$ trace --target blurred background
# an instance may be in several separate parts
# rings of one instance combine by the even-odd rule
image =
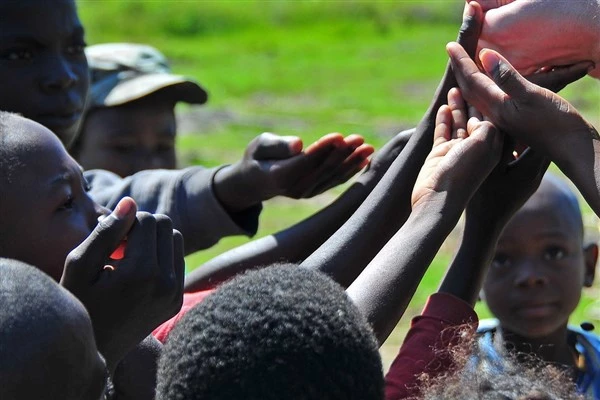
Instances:
[[[147,43],[158,48],[169,58],[174,72],[192,76],[209,91],[209,102],[201,106],[178,106],[179,135],[177,145],[180,167],[197,164],[211,166],[239,161],[247,143],[261,132],[300,136],[306,145],[328,132],[357,133],[378,148],[397,132],[415,126],[428,106],[447,62],[445,44],[455,39],[461,21],[463,0],[344,1],[293,0],[143,0],[77,0],[88,44],[111,42]],[[386,370],[396,354],[411,318],[419,313],[428,295],[435,292],[460,238],[460,225],[448,239],[429,270],[403,319],[381,350]],[[342,191],[342,187],[309,200],[293,201],[274,199],[266,203],[257,237],[278,231],[302,219],[328,203]],[[600,82],[587,77],[560,92],[596,126],[600,128]],[[600,328],[600,284],[586,290],[581,303],[571,322],[593,321]],[[216,255],[245,242],[247,238],[227,238],[211,249],[188,256],[185,267],[190,271]],[[589,240],[597,240],[598,220],[582,201]],[[480,317],[490,316],[488,310],[481,304],[476,307]]]

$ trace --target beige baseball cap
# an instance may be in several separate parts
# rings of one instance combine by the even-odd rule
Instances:
[[[188,77],[172,74],[166,57],[154,47],[148,45],[129,43],[108,43],[89,46],[85,50],[91,74],[90,90],[87,108],[118,106],[144,97],[156,92],[167,89],[174,100],[194,104],[202,104],[206,102],[208,95],[204,88],[194,80]]]

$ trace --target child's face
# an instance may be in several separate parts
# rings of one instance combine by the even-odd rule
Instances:
[[[549,195],[536,193],[513,218],[506,227],[499,240],[494,259],[484,283],[484,292],[487,303],[491,310],[499,320],[503,328],[524,337],[541,338],[548,337],[566,327],[570,315],[578,304],[584,283],[591,284],[597,255],[595,245],[584,251],[583,244],[583,232],[580,215],[568,201],[555,193]]]
[[[89,84],[87,61],[84,52],[84,32],[76,12],[74,0],[21,0],[0,2],[0,80],[0,109],[19,113],[42,124],[52,130],[66,146],[72,141],[77,130]]]
[[[82,129],[80,141],[76,151],[78,160],[86,170],[95,169],[106,169],[124,177],[146,169],[176,169],[175,140],[176,128],[173,102],[157,102],[137,101],[123,106],[94,109],[85,119]]]
[[[12,154],[15,166],[9,176],[1,181],[0,188],[0,255],[29,263],[46,272],[56,280],[60,279],[67,254],[84,240],[91,232],[97,224],[97,218],[108,211],[95,203],[88,195],[80,166],[70,157],[59,140],[50,131],[38,124],[20,117],[10,128],[17,132],[11,142],[10,135],[3,144],[15,149]]]

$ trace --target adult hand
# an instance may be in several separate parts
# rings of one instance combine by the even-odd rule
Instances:
[[[450,42],[447,47],[458,83],[465,99],[479,110],[500,129],[511,134],[519,141],[548,156],[577,186],[596,213],[600,213],[600,138],[595,128],[584,119],[571,104],[551,91],[540,87],[528,81],[518,73],[504,57],[492,50],[483,50],[480,54],[481,64],[489,76],[479,70],[459,44]]]
[[[520,73],[530,74],[542,67],[550,67],[568,65],[587,60],[593,61],[599,66],[590,71],[590,75],[600,79],[600,18],[600,0],[578,0],[574,1],[554,0],[478,0],[486,13],[479,47],[497,50],[505,56]]]
[[[183,296],[184,264],[183,251],[183,239],[180,233],[173,229],[169,217],[142,212],[136,213],[136,205],[132,198],[123,198],[112,213],[101,220],[87,239],[67,256],[61,284],[73,293],[85,306],[91,317],[99,350],[104,356],[111,372],[124,355],[146,337],[160,324],[177,313],[181,307]],[[110,259],[111,254],[126,236],[127,244],[122,258],[118,260]]]
[[[347,180],[368,164],[367,157],[373,153],[373,147],[364,143],[364,139],[358,135],[351,135],[345,138],[340,133],[333,133],[322,137],[303,151],[301,141],[298,137],[280,136],[269,133],[263,133],[250,142],[241,161],[231,166],[222,169],[215,174],[214,185],[216,195],[229,211],[240,211],[263,201],[279,195],[295,198],[308,198],[316,195]]]

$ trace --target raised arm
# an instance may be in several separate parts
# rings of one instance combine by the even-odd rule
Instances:
[[[410,212],[410,198],[413,186],[420,169],[431,147],[436,115],[440,106],[445,103],[448,90],[456,84],[449,65],[448,66],[429,108],[403,151],[394,162],[372,192],[347,222],[307,259],[303,262],[302,266],[321,270],[331,276],[343,286],[349,286],[382,247],[406,221]],[[462,25],[459,34],[459,41],[474,53],[481,24],[481,8],[475,3],[466,6]]]
[[[207,289],[213,287],[239,273],[249,269],[267,265],[284,260],[288,262],[300,263],[314,251],[350,217],[375,186],[407,143],[414,129],[411,129],[398,134],[375,154],[365,172],[361,174],[351,186],[331,204],[310,217],[292,226],[274,234],[260,238],[226,252],[208,261],[186,276],[185,290],[189,292]]]
[[[502,148],[502,135],[491,123],[482,121],[473,116],[466,122],[465,113],[457,113],[455,108],[444,104],[438,112],[432,150],[423,165],[412,192],[412,211],[407,221],[382,249],[346,291],[370,322],[380,343],[383,343],[404,312],[422,277],[445,239],[454,227],[472,195],[498,162]],[[448,98],[449,104],[454,104],[456,91],[450,91]]]

